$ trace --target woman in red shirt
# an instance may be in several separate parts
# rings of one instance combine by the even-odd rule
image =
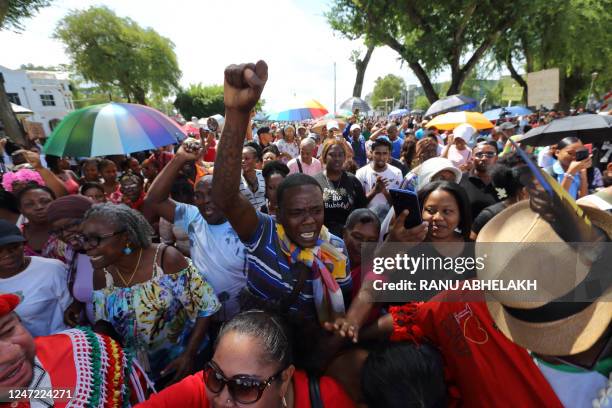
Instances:
[[[259,310],[242,312],[223,326],[217,339],[215,353],[205,369],[191,376],[155,395],[137,407],[196,407],[200,408],[248,406],[254,408],[269,407],[309,408],[320,407],[351,408],[355,405],[340,386],[332,378],[310,379],[306,373],[296,369],[292,364],[292,349],[287,330],[279,318]]]

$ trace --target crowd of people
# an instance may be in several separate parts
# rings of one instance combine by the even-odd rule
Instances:
[[[203,126],[180,145],[122,156],[72,158],[44,155],[39,147],[18,146],[4,139],[0,143],[0,407],[9,388],[33,388],[59,384],[72,389],[73,397],[92,406],[195,407],[222,406],[291,407],[594,406],[612,406],[612,302],[608,278],[598,300],[576,306],[561,302],[516,306],[510,295],[498,298],[486,291],[466,300],[451,291],[430,291],[421,302],[373,302],[373,279],[364,248],[374,248],[382,253],[399,244],[409,252],[428,245],[443,256],[474,256],[474,242],[589,242],[599,245],[588,257],[589,268],[612,263],[606,244],[612,236],[612,164],[599,159],[602,145],[586,145],[573,136],[539,150],[511,143],[517,135],[564,115],[560,112],[500,119],[491,130],[479,131],[465,123],[448,132],[429,127],[421,117],[371,118],[356,112],[346,121],[285,123],[253,122],[253,111],[267,80],[267,65],[261,61],[256,64],[232,65],[225,70],[225,122],[218,130]],[[521,148],[574,199],[589,221],[544,194],[520,150]],[[396,213],[394,190],[413,192],[420,206],[420,224],[407,226],[408,210]],[[533,277],[574,272],[541,268],[559,254],[551,250],[528,268]],[[461,280],[497,275],[492,265],[484,271],[467,270]],[[507,251],[498,265],[510,265],[523,255]],[[51,406],[31,398],[31,406]],[[459,249],[449,255],[448,243]]]

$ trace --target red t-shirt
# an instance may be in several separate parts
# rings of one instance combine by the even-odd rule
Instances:
[[[485,302],[442,302],[443,297],[448,295],[457,296],[462,292],[444,292],[425,303],[411,303],[390,308],[394,329],[391,339],[397,341],[429,342],[438,348],[444,358],[446,379],[449,392],[450,405],[458,405],[472,407],[563,407],[550,385],[525,349],[510,341],[495,325],[489,313]],[[473,299],[475,294],[468,295]]]
[[[197,408],[209,408],[203,377],[203,372],[201,371],[193,375],[187,377],[180,382],[165,389],[161,392],[152,396],[145,402],[136,406],[139,408],[162,408],[166,407]],[[320,389],[323,406],[327,407],[342,408],[353,408],[355,405],[342,388],[331,377],[322,377],[320,380]],[[295,408],[311,408],[309,393],[308,378],[304,372],[296,370],[293,377],[294,390],[295,394]]]

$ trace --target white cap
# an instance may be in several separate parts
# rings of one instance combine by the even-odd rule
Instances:
[[[361,126],[358,124],[353,124],[352,126],[351,124],[350,130],[353,131],[354,129],[358,129],[361,130]]]
[[[456,127],[453,131],[454,137],[456,138],[460,138],[467,142],[469,141],[476,132],[476,129],[472,126],[468,124],[464,123]]]

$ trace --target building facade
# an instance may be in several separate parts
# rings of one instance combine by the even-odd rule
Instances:
[[[5,88],[10,102],[24,107],[32,111],[33,115],[28,118],[29,122],[33,123],[33,127],[41,128],[44,132],[43,137],[48,137],[52,131],[66,115],[74,109],[68,74],[64,72],[26,70],[13,70],[0,65],[0,71],[3,75],[5,80]]]

